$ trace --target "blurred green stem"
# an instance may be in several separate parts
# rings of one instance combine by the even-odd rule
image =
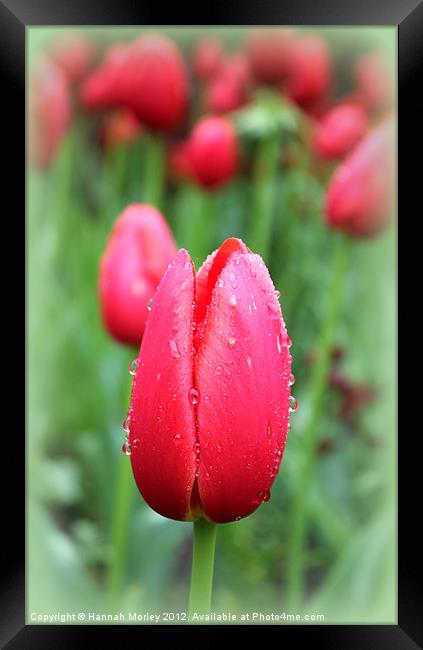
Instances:
[[[145,136],[145,141],[144,145],[145,155],[143,198],[145,202],[150,203],[160,210],[162,207],[165,169],[164,171],[165,153],[165,141],[160,135],[151,133]]]
[[[120,459],[119,464],[116,488],[116,494],[113,513],[111,536],[111,552],[109,576],[109,581],[108,583],[110,599],[113,604],[116,597],[119,593],[122,586],[127,536],[128,532],[128,523],[130,511],[132,474],[130,463],[128,458],[122,455]]]
[[[313,367],[310,383],[310,406],[309,419],[305,426],[302,450],[302,461],[298,470],[301,480],[296,487],[296,494],[293,501],[290,529],[291,535],[289,558],[288,585],[288,605],[294,611],[299,607],[303,599],[304,585],[304,575],[306,567],[305,556],[305,544],[308,531],[308,509],[311,484],[314,476],[316,443],[324,405],[325,391],[327,384],[331,349],[348,259],[348,241],[341,235],[337,243],[333,263],[333,270],[331,275],[327,294],[328,302],[317,344],[318,358]]]
[[[206,257],[210,252],[210,233],[214,232],[215,222],[215,201],[216,197],[215,192],[205,190],[196,186],[186,186],[181,190],[188,193],[186,204],[186,211],[179,214],[176,229],[176,237],[179,244],[188,250],[196,265],[202,264]]]
[[[275,207],[276,185],[276,173],[280,158],[280,142],[277,134],[271,133],[262,139],[259,143],[255,165],[252,193],[252,204],[250,218],[250,230],[248,244],[253,251],[260,254],[267,263],[272,230],[272,226]]]
[[[195,612],[204,614],[210,612],[211,606],[214,560],[217,526],[202,518],[194,522],[194,538],[192,568],[190,593],[189,602],[189,616],[191,617]]]

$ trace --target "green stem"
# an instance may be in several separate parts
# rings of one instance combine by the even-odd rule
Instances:
[[[276,173],[280,157],[280,142],[278,136],[271,133],[260,141],[256,160],[253,184],[252,207],[250,218],[250,232],[248,244],[253,251],[258,253],[267,261],[269,249],[271,238],[275,204],[276,184]]]
[[[143,199],[144,201],[150,203],[159,209],[162,208],[164,180],[165,144],[164,139],[159,135],[151,133],[145,136],[145,145],[144,143],[145,156]]]
[[[288,600],[290,608],[294,610],[302,603],[304,589],[305,555],[305,544],[308,531],[308,507],[311,485],[314,476],[316,441],[324,405],[325,391],[327,384],[330,360],[330,353],[347,264],[348,245],[346,240],[340,237],[335,255],[333,272],[331,276],[328,292],[328,303],[317,345],[319,356],[313,368],[310,391],[310,410],[309,419],[304,432],[304,442],[302,448],[302,461],[298,471],[301,478],[294,500],[290,526],[291,536],[289,559],[288,586]]]
[[[126,456],[121,456],[119,464],[116,488],[116,496],[114,505],[111,535],[111,550],[110,567],[108,579],[109,596],[112,605],[115,601],[116,597],[119,593],[122,586],[123,575],[125,567],[125,556],[131,500],[132,474],[131,467]]]
[[[194,522],[194,539],[192,569],[189,603],[189,616],[191,617],[195,612],[204,614],[210,612],[211,606],[213,575],[216,534],[217,529],[216,525],[202,518]]]
[[[188,250],[195,264],[201,265],[210,251],[210,233],[214,230],[215,224],[215,204],[216,196],[215,192],[211,192],[195,186],[185,186],[182,191],[185,192],[184,210],[179,211],[177,220],[176,231],[177,240],[180,245]]]

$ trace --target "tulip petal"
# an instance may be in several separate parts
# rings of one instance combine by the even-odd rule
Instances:
[[[200,448],[198,486],[203,512],[212,521],[223,523],[239,519],[253,513],[261,503],[268,500],[271,486],[278,471],[287,438],[290,391],[290,376],[291,356],[289,350],[289,340],[272,281],[260,256],[237,251],[228,257],[213,288],[205,320],[205,325],[195,358],[195,379],[200,397],[197,412]]]
[[[131,463],[138,488],[149,505],[161,515],[178,520],[189,520],[193,518],[190,503],[195,477],[195,450],[196,432],[194,410],[190,397],[190,392],[193,386],[193,327],[195,276],[192,262],[186,250],[180,250],[164,275],[154,296],[141,347],[131,398],[129,432],[129,440],[131,447]]]

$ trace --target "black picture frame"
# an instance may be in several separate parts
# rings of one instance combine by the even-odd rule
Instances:
[[[408,197],[418,188],[418,170],[409,170],[407,150],[415,142],[416,128],[422,120],[422,105],[417,100],[417,80],[422,79],[423,41],[423,3],[418,0],[356,0],[352,2],[331,0],[286,2],[246,0],[241,4],[219,1],[209,7],[194,7],[190,5],[158,6],[110,0],[84,2],[77,0],[71,2],[52,0],[0,0],[0,66],[3,94],[3,158],[7,154],[8,176],[16,186],[16,192],[4,191],[5,211],[17,224],[25,210],[25,56],[25,28],[36,25],[269,25],[273,24],[316,25],[381,25],[398,27],[398,67],[399,113],[402,118],[399,128],[399,162],[403,162],[404,172],[399,177],[399,186]],[[4,571],[0,593],[1,613],[1,645],[11,650],[20,649],[75,648],[99,642],[100,634],[110,643],[122,643],[134,638],[138,644],[147,642],[147,634],[161,635],[160,641],[173,643],[182,633],[187,633],[203,646],[214,643],[215,634],[223,633],[227,642],[237,642],[246,628],[226,626],[210,628],[206,633],[199,628],[169,626],[140,628],[129,626],[25,626],[25,545],[24,541],[25,501],[25,463],[17,461],[13,477],[13,499],[10,490],[3,492],[3,557]],[[398,573],[398,625],[365,625],[258,626],[247,630],[248,634],[259,634],[260,643],[266,643],[269,634],[276,633],[279,644],[308,642],[315,648],[332,648],[336,650],[411,650],[423,646],[421,583],[419,579],[419,540],[412,534],[401,538]],[[414,489],[409,461],[406,457],[407,469],[402,478],[402,499],[407,505]],[[22,250],[22,240],[17,236],[16,250]],[[21,379],[21,373],[16,373],[16,387]],[[14,520],[19,524],[7,525]]]

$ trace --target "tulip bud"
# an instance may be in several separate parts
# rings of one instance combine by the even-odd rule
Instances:
[[[392,118],[385,121],[371,132],[361,141],[336,172],[329,186],[326,199],[326,217],[329,226],[342,230],[353,236],[369,236],[379,231],[385,226],[393,206],[395,175],[394,152],[394,124]]]
[[[206,92],[205,103],[207,110],[218,113],[226,113],[237,109],[244,105],[247,101],[248,89],[250,81],[250,71],[247,58],[241,53],[239,53],[226,58],[222,63],[218,72],[211,80]]]
[[[365,107],[370,111],[382,111],[388,109],[392,106],[394,94],[393,79],[388,68],[388,64],[386,59],[382,52],[375,51],[360,58],[356,64],[355,73],[358,94]]]
[[[362,108],[357,105],[349,104],[344,103],[332,108],[324,117],[318,126],[315,133],[313,145],[317,153],[324,157],[329,159],[342,157],[350,152],[353,147],[357,144],[364,134],[367,128],[368,122],[366,114]]]
[[[164,36],[149,34],[141,37],[128,46],[120,45],[107,56],[102,66],[87,79],[81,90],[81,99],[86,106],[92,108],[123,105],[133,110],[137,116],[146,127],[154,131],[168,131],[178,127],[185,115],[188,104],[188,84],[184,64],[179,51],[175,44]]]
[[[281,29],[277,30],[267,29],[255,30],[251,35],[248,42],[248,49],[252,70],[254,75],[258,81],[271,84],[275,83],[279,83],[285,78],[289,71],[291,54],[294,42],[294,32],[290,29]]]
[[[176,251],[174,240],[165,219],[154,207],[148,205],[134,204],[126,208],[115,224],[100,263],[99,293],[102,315],[105,327],[114,339],[130,345],[139,345],[143,335],[148,312],[148,301],[153,295],[166,268]]]
[[[106,116],[101,126],[99,136],[101,145],[107,149],[127,143],[135,141],[140,135],[142,131],[140,122],[132,111],[127,109],[122,109]]]
[[[205,81],[209,80],[217,71],[221,63],[223,54],[223,48],[222,44],[218,39],[212,38],[207,38],[199,41],[196,46],[193,56],[193,66],[195,74],[200,80]]]
[[[203,516],[216,523],[226,523],[248,516],[270,497],[270,489],[278,472],[287,437],[290,408],[291,362],[290,343],[273,283],[261,258],[251,252],[239,239],[229,239],[208,258],[196,275],[188,252],[181,249],[165,273],[155,294],[140,351],[133,383],[129,413],[128,449],[137,486],[147,503],[162,516],[189,522]]]
[[[95,51],[94,44],[90,41],[80,35],[75,34],[62,37],[54,42],[51,49],[51,54],[52,58],[65,74],[71,83],[79,81],[87,72],[92,62]]]
[[[320,38],[316,36],[310,36],[308,37],[298,38],[293,45],[290,60],[289,72],[285,88],[288,97],[297,103],[301,106],[306,106],[314,103],[318,100],[324,97],[329,88],[331,76],[331,66],[329,56],[325,42]]]
[[[190,137],[190,154],[193,172],[197,181],[206,188],[215,188],[229,181],[236,174],[239,164],[237,135],[234,128],[230,121],[222,117],[204,117],[196,125]]]
[[[68,129],[71,117],[69,97],[69,89],[67,80],[61,69],[49,58],[43,57],[39,62],[31,77],[29,108],[29,119],[30,123],[29,140],[30,159],[37,167],[46,168],[53,160],[62,140]]]

